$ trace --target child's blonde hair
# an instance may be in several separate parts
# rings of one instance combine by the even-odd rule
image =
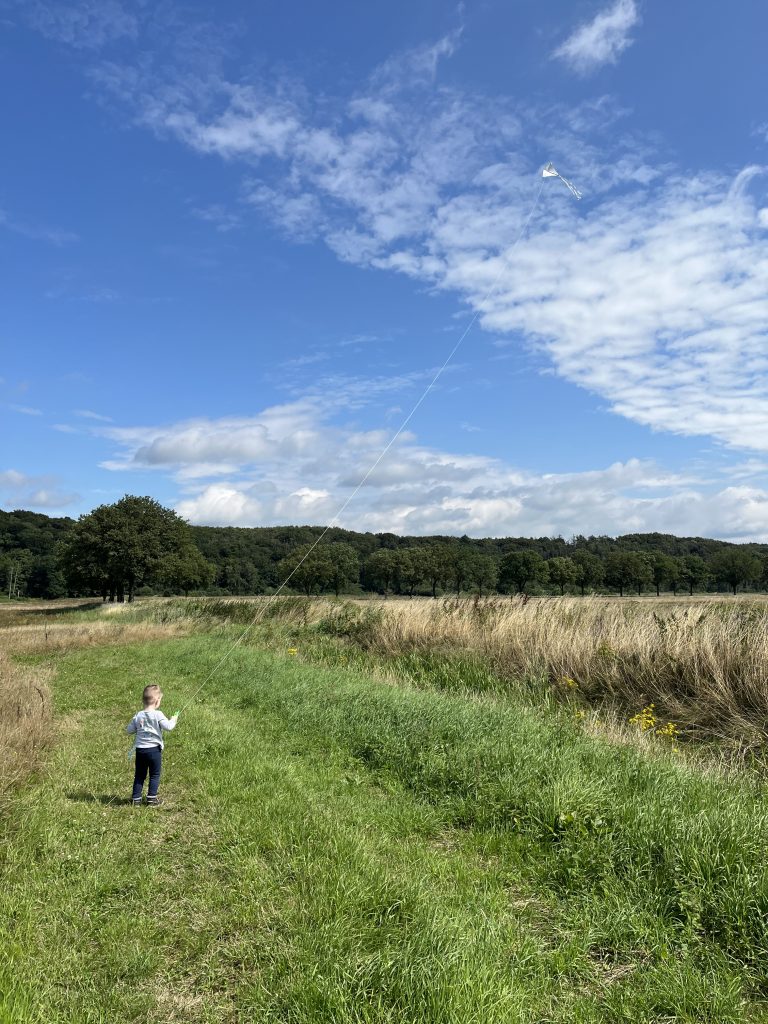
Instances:
[[[163,695],[160,685],[154,684],[150,684],[145,687],[143,693],[143,705],[146,707],[151,704],[158,704]]]

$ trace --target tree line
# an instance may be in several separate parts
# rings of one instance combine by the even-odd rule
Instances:
[[[562,594],[725,591],[768,589],[768,545],[731,543],[704,538],[680,538],[666,534],[631,534],[618,537],[529,538],[407,537],[314,527],[192,527],[153,499],[127,495],[117,503],[100,506],[78,520],[58,519],[26,511],[0,512],[0,588],[9,597],[99,596],[107,601],[131,601],[136,594],[197,592],[218,595],[270,594],[287,578],[289,591],[307,594],[368,592],[409,596],[446,594],[537,593]]]

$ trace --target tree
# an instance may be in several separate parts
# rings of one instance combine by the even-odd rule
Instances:
[[[397,553],[397,573],[401,584],[412,599],[414,589],[425,577],[425,560],[419,548],[409,548]]]
[[[691,597],[695,589],[704,588],[711,578],[711,574],[707,565],[701,557],[697,555],[688,555],[680,559],[679,579],[688,589]]]
[[[291,553],[281,560],[278,567],[281,581],[286,581],[291,588],[301,590],[308,598],[315,591],[319,592],[331,583],[334,570],[330,553],[330,545],[316,545],[306,544],[294,549]]]
[[[446,563],[448,568],[448,574],[446,578],[450,581],[458,597],[470,575],[471,569],[472,551],[462,545],[452,545],[447,553]]]
[[[711,570],[717,581],[725,583],[732,589],[735,596],[739,585],[745,586],[750,582],[760,579],[762,572],[762,565],[759,559],[750,551],[733,547],[725,549],[716,554],[711,563]]]
[[[360,563],[358,555],[354,548],[346,543],[341,542],[327,545],[327,552],[331,565],[331,571],[329,579],[329,584],[334,590],[337,598],[341,590],[351,583],[359,583]]]
[[[578,571],[577,567],[573,560],[569,557],[563,556],[557,556],[547,560],[547,564],[549,576],[549,582],[556,586],[560,586],[560,595],[564,595],[565,587],[571,585],[576,582]]]
[[[638,595],[641,594],[644,586],[651,583],[652,579],[652,568],[649,556],[642,552],[628,552],[632,582],[636,586]]]
[[[192,544],[188,526],[173,510],[165,508],[152,498],[127,495],[113,505],[102,505],[89,514],[79,517],[62,549],[61,562],[70,586],[100,591],[103,599],[123,601],[127,592],[128,602],[132,601],[136,588],[141,585],[153,585],[162,577],[164,563],[172,555],[184,560]]]
[[[469,578],[476,588],[478,595],[482,596],[484,590],[488,593],[495,585],[498,577],[499,565],[498,560],[491,555],[473,552],[469,565]]]
[[[678,564],[676,559],[670,556],[660,552],[656,552],[651,555],[650,565],[652,582],[655,585],[657,597],[660,595],[660,589],[662,584],[677,578],[678,568]]]
[[[4,556],[0,564],[0,577],[2,581],[3,591],[8,594],[9,599],[27,594],[27,581],[33,566],[33,559],[30,551],[22,549],[17,549]]]
[[[191,541],[178,550],[167,555],[159,564],[155,583],[166,592],[175,593],[181,592],[186,596],[190,591],[202,589],[211,585],[216,575],[216,567],[206,559]]]
[[[372,553],[364,564],[364,572],[366,577],[373,586],[383,592],[385,598],[396,577],[398,562],[396,553],[392,550],[383,548]]]
[[[535,551],[528,550],[511,552],[502,559],[499,571],[499,587],[510,592],[515,586],[518,593],[522,593],[529,583],[534,582],[546,583],[548,579],[548,572],[547,565],[543,558]]]
[[[26,585],[26,592],[30,597],[45,598],[59,598],[67,596],[67,586],[65,577],[59,565],[58,559],[54,554],[43,556],[34,561],[29,570]]]
[[[671,556],[671,566],[667,581],[672,592],[676,596],[678,587],[682,581],[683,565],[683,558]]]
[[[636,586],[639,595],[642,591],[642,587],[651,581],[652,576],[650,563],[646,555],[640,552],[630,551],[614,551],[609,554],[606,560],[605,579],[609,585],[619,590],[620,596],[623,596],[625,589],[630,586]]]
[[[424,568],[424,576],[430,587],[432,596],[435,600],[437,587],[444,584],[450,573],[450,546],[439,543],[434,543],[422,549],[421,557]]]
[[[603,561],[596,555],[582,548],[574,552],[572,560],[576,568],[575,584],[580,587],[582,598],[586,588],[597,588],[603,583],[605,575],[605,569]]]

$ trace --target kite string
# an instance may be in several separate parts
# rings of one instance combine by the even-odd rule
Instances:
[[[424,390],[389,441],[329,522],[290,572],[266,601],[261,602],[252,620],[212,669],[178,713],[180,714],[192,705],[199,693],[244,640],[278,595],[283,591],[297,571],[332,528],[394,445],[449,365],[483,311],[483,308],[494,295],[509,264],[510,256],[524,236],[537,207],[544,183],[541,179],[531,207],[514,241],[504,256],[498,273],[478,305],[474,314],[440,366],[434,374]]]

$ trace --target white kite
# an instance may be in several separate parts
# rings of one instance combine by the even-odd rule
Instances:
[[[559,178],[577,200],[582,199],[582,194],[570,181],[565,178],[556,170],[550,161],[542,170],[542,178],[555,177]]]

